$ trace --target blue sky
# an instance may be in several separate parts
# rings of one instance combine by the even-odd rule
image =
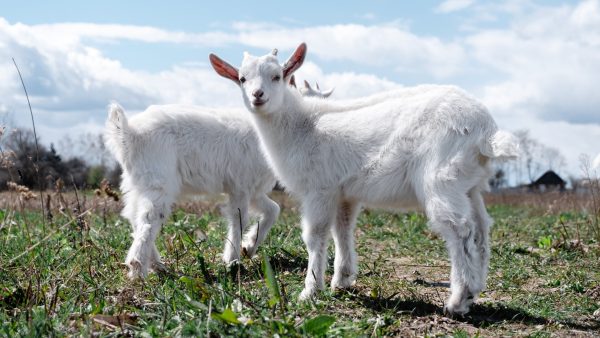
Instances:
[[[235,87],[214,75],[207,62],[208,53],[215,52],[233,64],[239,64],[243,50],[262,55],[276,46],[283,60],[302,40],[307,42],[309,50],[306,64],[298,72],[299,77],[336,89],[334,98],[350,98],[396,87],[428,83],[454,84],[462,87],[483,101],[489,108],[501,127],[510,130],[528,129],[541,143],[559,150],[566,159],[564,173],[577,174],[580,153],[594,156],[600,152],[600,98],[596,90],[600,71],[600,0],[560,1],[505,0],[501,1],[460,0],[407,2],[378,0],[335,2],[310,1],[298,2],[271,1],[253,2],[115,1],[91,2],[71,1],[3,2],[0,17],[0,114],[5,122],[27,127],[28,120],[11,59],[15,58],[20,65],[31,95],[43,143],[57,142],[66,134],[102,131],[107,103],[115,98],[132,114],[151,104],[183,102],[211,106],[241,106],[240,94]]]

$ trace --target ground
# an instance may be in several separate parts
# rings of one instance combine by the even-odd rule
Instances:
[[[127,267],[122,263],[131,240],[129,224],[117,215],[120,205],[108,196],[96,196],[91,192],[75,194],[44,193],[45,218],[42,214],[39,194],[29,201],[21,201],[22,194],[14,192],[0,195],[0,336],[89,336],[174,336],[181,335],[204,336],[382,336],[600,336],[600,232],[597,215],[579,207],[577,198],[561,201],[560,197],[508,199],[491,196],[488,208],[495,222],[492,232],[492,257],[487,289],[467,316],[450,318],[443,315],[443,303],[448,294],[449,265],[443,241],[427,228],[425,217],[418,213],[397,214],[366,210],[360,215],[356,235],[360,270],[357,282],[351,290],[323,293],[311,302],[299,303],[297,297],[303,286],[307,256],[300,234],[298,213],[294,202],[279,192],[274,196],[282,206],[282,214],[256,257],[229,268],[221,264],[220,256],[226,229],[217,202],[200,200],[179,204],[156,242],[169,272],[161,274],[152,274],[144,281],[129,281],[126,277]],[[333,246],[329,248],[330,268],[333,260]]]

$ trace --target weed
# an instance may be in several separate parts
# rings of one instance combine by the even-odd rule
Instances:
[[[45,233],[41,226],[42,214],[36,206],[25,200],[23,210],[13,210],[8,202],[0,211],[0,336],[127,335],[162,336],[355,336],[427,336],[570,335],[572,330],[592,334],[600,328],[595,312],[600,308],[598,260],[600,253],[596,240],[582,235],[578,247],[565,244],[590,230],[588,214],[573,210],[556,214],[540,213],[533,208],[498,205],[489,208],[496,221],[492,234],[492,254],[488,287],[471,313],[463,318],[444,318],[443,303],[448,294],[449,268],[443,242],[427,228],[424,216],[416,213],[402,214],[368,211],[360,216],[356,232],[360,271],[356,285],[348,291],[322,292],[312,302],[300,303],[295,301],[302,288],[306,265],[306,253],[301,239],[296,208],[285,196],[275,196],[283,207],[282,215],[259,252],[260,259],[247,259],[231,270],[221,263],[220,255],[226,224],[216,211],[218,207],[211,201],[180,204],[164,227],[157,243],[169,272],[150,275],[146,280],[131,282],[125,278],[127,268],[122,262],[131,240],[129,226],[118,216],[119,204],[107,193],[96,195],[89,192],[65,193],[58,185],[48,206],[54,216]]]

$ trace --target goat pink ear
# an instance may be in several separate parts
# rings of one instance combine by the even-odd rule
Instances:
[[[296,88],[295,75],[292,75],[290,79],[289,83],[292,87]]]
[[[211,53],[209,56],[209,59],[214,70],[220,75],[231,80],[240,86],[240,83],[238,69],[232,66],[214,54]]]
[[[293,54],[286,62],[283,67],[283,74],[284,78],[287,78],[293,74],[303,63],[306,55],[307,49],[306,43],[303,42],[298,46],[296,50]]]

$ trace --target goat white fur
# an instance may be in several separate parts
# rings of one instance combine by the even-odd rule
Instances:
[[[318,99],[304,98],[283,84],[303,62],[307,45],[301,44],[290,59],[281,67],[275,55],[256,57],[246,53],[239,71],[213,54],[209,57],[216,72],[240,85],[245,103],[252,116],[263,150],[276,174],[289,191],[300,199],[302,206],[302,236],[310,255],[304,289],[299,299],[306,299],[323,287],[328,241],[331,232],[335,245],[334,273],[331,283],[332,289],[348,287],[354,283],[357,273],[357,257],[354,246],[355,219],[362,206],[402,209],[421,206],[428,217],[431,228],[441,234],[446,241],[451,263],[451,295],[445,306],[446,312],[462,314],[468,312],[470,305],[485,286],[489,262],[489,228],[492,222],[486,211],[481,194],[491,174],[490,159],[515,157],[519,147],[514,136],[499,130],[485,107],[456,87],[428,85],[392,91],[353,101],[329,102]]]
[[[178,105],[151,106],[145,111],[128,119],[119,104],[110,104],[105,137],[109,148],[123,168],[121,189],[124,193],[125,206],[122,213],[130,222],[133,228],[133,241],[125,262],[130,267],[129,278],[145,277],[150,270],[159,270],[164,268],[155,245],[155,240],[162,224],[170,213],[172,204],[182,195],[191,193],[214,194],[225,193],[229,195],[228,205],[224,208],[229,224],[223,259],[227,263],[240,259],[240,246],[247,256],[252,256],[278,217],[280,207],[267,196],[275,184],[275,179],[259,149],[258,140],[246,112],[242,110],[228,109],[219,110],[194,106]],[[262,214],[262,219],[248,229],[250,207]],[[247,230],[243,241],[240,245],[243,230]]]

